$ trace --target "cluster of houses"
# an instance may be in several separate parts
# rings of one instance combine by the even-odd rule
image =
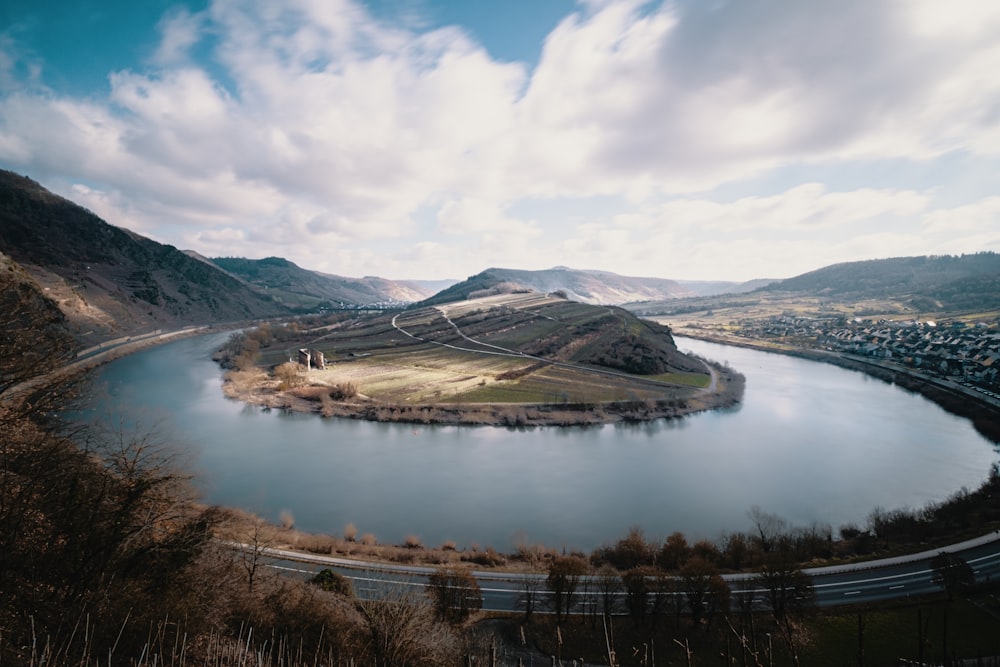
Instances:
[[[784,316],[760,320],[740,320],[737,335],[755,339],[778,339],[802,347],[812,347],[832,351],[879,358],[919,369],[923,372],[951,378],[979,387],[1000,389],[1000,330],[983,323],[970,325],[960,322],[947,323],[856,319],[818,319]]]

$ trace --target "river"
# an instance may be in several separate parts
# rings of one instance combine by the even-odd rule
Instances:
[[[963,487],[975,488],[986,478],[991,464],[1000,459],[996,446],[978,434],[967,420],[950,414],[923,398],[853,371],[811,361],[678,337],[678,347],[733,365],[747,377],[745,399],[738,408],[643,424],[527,429],[383,424],[253,409],[221,396],[221,372],[209,355],[227,336],[218,334],[175,341],[127,356],[97,369],[92,414],[137,420],[183,451],[207,502],[245,508],[274,521],[286,510],[300,529],[340,535],[348,522],[382,542],[399,543],[411,533],[431,547],[452,539],[462,546],[491,546],[505,552],[522,542],[588,550],[621,537],[635,524],[653,539],[681,530],[691,539],[714,539],[727,532],[752,528],[747,513],[753,505],[787,519],[791,525],[864,523],[872,508],[918,507],[943,499]]]

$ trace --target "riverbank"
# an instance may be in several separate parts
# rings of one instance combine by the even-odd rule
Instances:
[[[593,403],[447,403],[409,404],[381,402],[362,395],[337,400],[338,387],[320,384],[282,390],[280,381],[261,371],[231,371],[226,373],[222,391],[227,397],[266,409],[275,409],[378,422],[481,426],[498,426],[512,428],[543,426],[582,426],[624,422],[642,422],[660,419],[673,419],[704,411],[734,407],[742,400],[745,378],[733,369],[713,364],[711,370],[715,378],[712,390],[701,390],[688,397]]]
[[[857,371],[923,396],[953,414],[970,420],[977,431],[992,442],[1000,444],[1000,403],[949,380],[930,376],[891,362],[824,350],[778,345],[731,336],[707,334],[699,330],[685,328],[675,330],[676,335],[714,343],[785,355],[830,364],[850,370]]]

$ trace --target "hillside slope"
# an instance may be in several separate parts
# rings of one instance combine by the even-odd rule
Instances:
[[[426,323],[419,331],[419,336],[450,344],[461,344],[463,334],[483,343],[550,360],[591,365],[639,375],[654,375],[678,371],[704,373],[704,365],[678,352],[669,328],[637,317],[623,308],[580,303],[520,289],[507,296],[483,297],[408,310],[407,318],[423,319]]]
[[[23,268],[10,258],[0,253],[0,311],[3,315],[3,325],[0,329],[0,398],[9,388],[59,366],[72,357],[76,347],[72,338],[67,318]]]
[[[816,316],[833,312],[888,315],[948,317],[1000,310],[1000,254],[988,252],[961,256],[923,256],[861,261],[833,265],[773,283],[747,293],[627,304],[628,310],[648,316],[673,315],[703,311],[725,312],[727,317],[757,316],[778,313],[784,309]]]
[[[557,267],[549,270],[533,271],[498,268],[488,269],[444,290],[424,303],[431,304],[463,300],[520,289],[546,293],[560,292],[572,300],[595,305],[613,305],[635,301],[669,299],[692,296],[696,293],[673,280],[658,278],[627,277],[608,272],[579,270],[563,267]]]
[[[232,257],[210,259],[225,271],[261,289],[290,308],[312,310],[321,307],[329,308],[344,305],[361,305],[414,302],[432,295],[431,291],[414,282],[394,281],[376,277],[352,278],[320,273],[301,268],[289,260],[277,257],[270,257],[258,260]]]
[[[1000,253],[979,253],[959,256],[922,256],[860,261],[833,265],[766,286],[761,290],[767,292],[789,292],[844,299],[892,299],[911,304],[916,310],[940,310],[994,309],[1000,307]]]
[[[0,171],[0,250],[18,262],[59,305],[82,340],[93,341],[137,331],[181,325],[235,321],[273,316],[288,312],[285,307],[210,264],[197,260],[174,248],[109,224],[83,208],[50,192],[36,182],[9,172]]]

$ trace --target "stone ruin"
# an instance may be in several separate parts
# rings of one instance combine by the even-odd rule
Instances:
[[[298,364],[304,367],[307,371],[313,368],[320,370],[325,370],[325,358],[323,352],[318,350],[310,350],[303,348],[298,350]]]

